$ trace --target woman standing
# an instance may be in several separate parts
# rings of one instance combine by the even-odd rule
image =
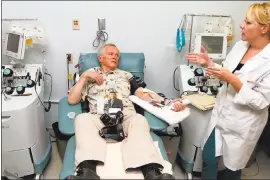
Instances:
[[[208,57],[207,53],[202,46],[201,53],[189,53],[186,57],[191,63],[195,63],[204,66],[207,74],[218,78],[226,82],[222,87],[218,95],[206,133],[202,143],[203,153],[203,166],[202,175],[203,179],[217,179],[217,169],[219,157],[223,156],[224,162],[226,169],[224,177],[231,180],[241,178],[241,169],[245,168],[248,161],[267,122],[268,114],[268,110],[270,102],[270,3],[266,2],[261,4],[254,4],[249,7],[246,13],[245,19],[241,26],[241,41],[237,42],[223,63],[222,67],[216,64]]]

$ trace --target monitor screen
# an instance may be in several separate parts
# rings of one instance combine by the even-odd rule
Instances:
[[[201,39],[201,43],[202,45],[206,50],[209,54],[222,54],[223,48],[223,38],[225,37],[219,36],[202,36]]]
[[[10,51],[14,53],[18,53],[20,39],[20,35],[11,33],[9,33],[8,38],[7,47],[7,51]]]

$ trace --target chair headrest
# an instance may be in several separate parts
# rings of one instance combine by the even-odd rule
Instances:
[[[138,77],[144,78],[144,71],[145,61],[145,57],[143,53],[120,53],[118,68],[122,70],[127,71]],[[94,67],[100,67],[100,65],[97,57],[97,53],[81,53],[79,59],[79,73],[80,75],[87,70]]]

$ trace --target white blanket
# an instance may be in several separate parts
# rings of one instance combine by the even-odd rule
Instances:
[[[166,122],[170,125],[173,125],[178,123],[182,121],[187,118],[190,114],[190,112],[189,108],[185,107],[185,109],[181,111],[177,112],[174,111],[170,109],[172,107],[166,106],[160,108],[155,106],[154,106],[148,102],[143,100],[138,97],[134,95],[132,95],[128,97],[132,102],[138,105],[149,112],[162,120]]]
[[[104,164],[105,165],[98,165],[97,168],[97,173],[100,177],[102,179],[144,179],[144,177],[141,171],[137,170],[131,171],[130,170],[126,171],[124,169],[121,152],[121,145],[122,141],[117,143],[107,143],[107,149],[106,160]],[[169,162],[164,160],[163,162],[164,170],[163,168],[163,173],[167,173],[172,174],[172,166]],[[154,141],[155,145],[158,151],[161,158],[163,159],[160,150],[158,146],[158,141]]]

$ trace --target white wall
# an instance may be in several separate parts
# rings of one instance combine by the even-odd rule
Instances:
[[[203,14],[224,14],[232,16],[234,23],[234,31],[235,37],[234,42],[240,39],[240,31],[239,26],[243,19],[245,11],[252,1],[244,2],[246,1],[212,1],[202,2],[190,1],[158,2],[145,2],[141,1],[133,2],[101,2],[75,2],[77,1],[56,2],[50,1],[46,2],[24,1],[20,2],[10,1],[2,1],[2,18],[37,18],[41,21],[45,28],[48,42],[48,52],[46,56],[47,68],[53,77],[53,90],[51,99],[57,101],[66,95],[67,90],[67,72],[65,54],[69,52],[73,53],[75,65],[80,52],[93,52],[92,43],[96,36],[96,32],[98,29],[97,20],[100,16],[106,18],[106,31],[109,35],[108,42],[112,42],[116,44],[122,52],[141,52],[145,53],[146,61],[145,80],[149,88],[158,92],[162,92],[171,97],[178,97],[180,93],[173,88],[173,72],[175,68],[180,62],[180,57],[172,44],[175,44],[175,35],[183,14],[188,13]],[[47,123],[48,127],[57,120],[57,105],[53,105],[50,112],[46,113]],[[81,23],[81,29],[78,31],[72,31],[72,19],[79,19]]]

